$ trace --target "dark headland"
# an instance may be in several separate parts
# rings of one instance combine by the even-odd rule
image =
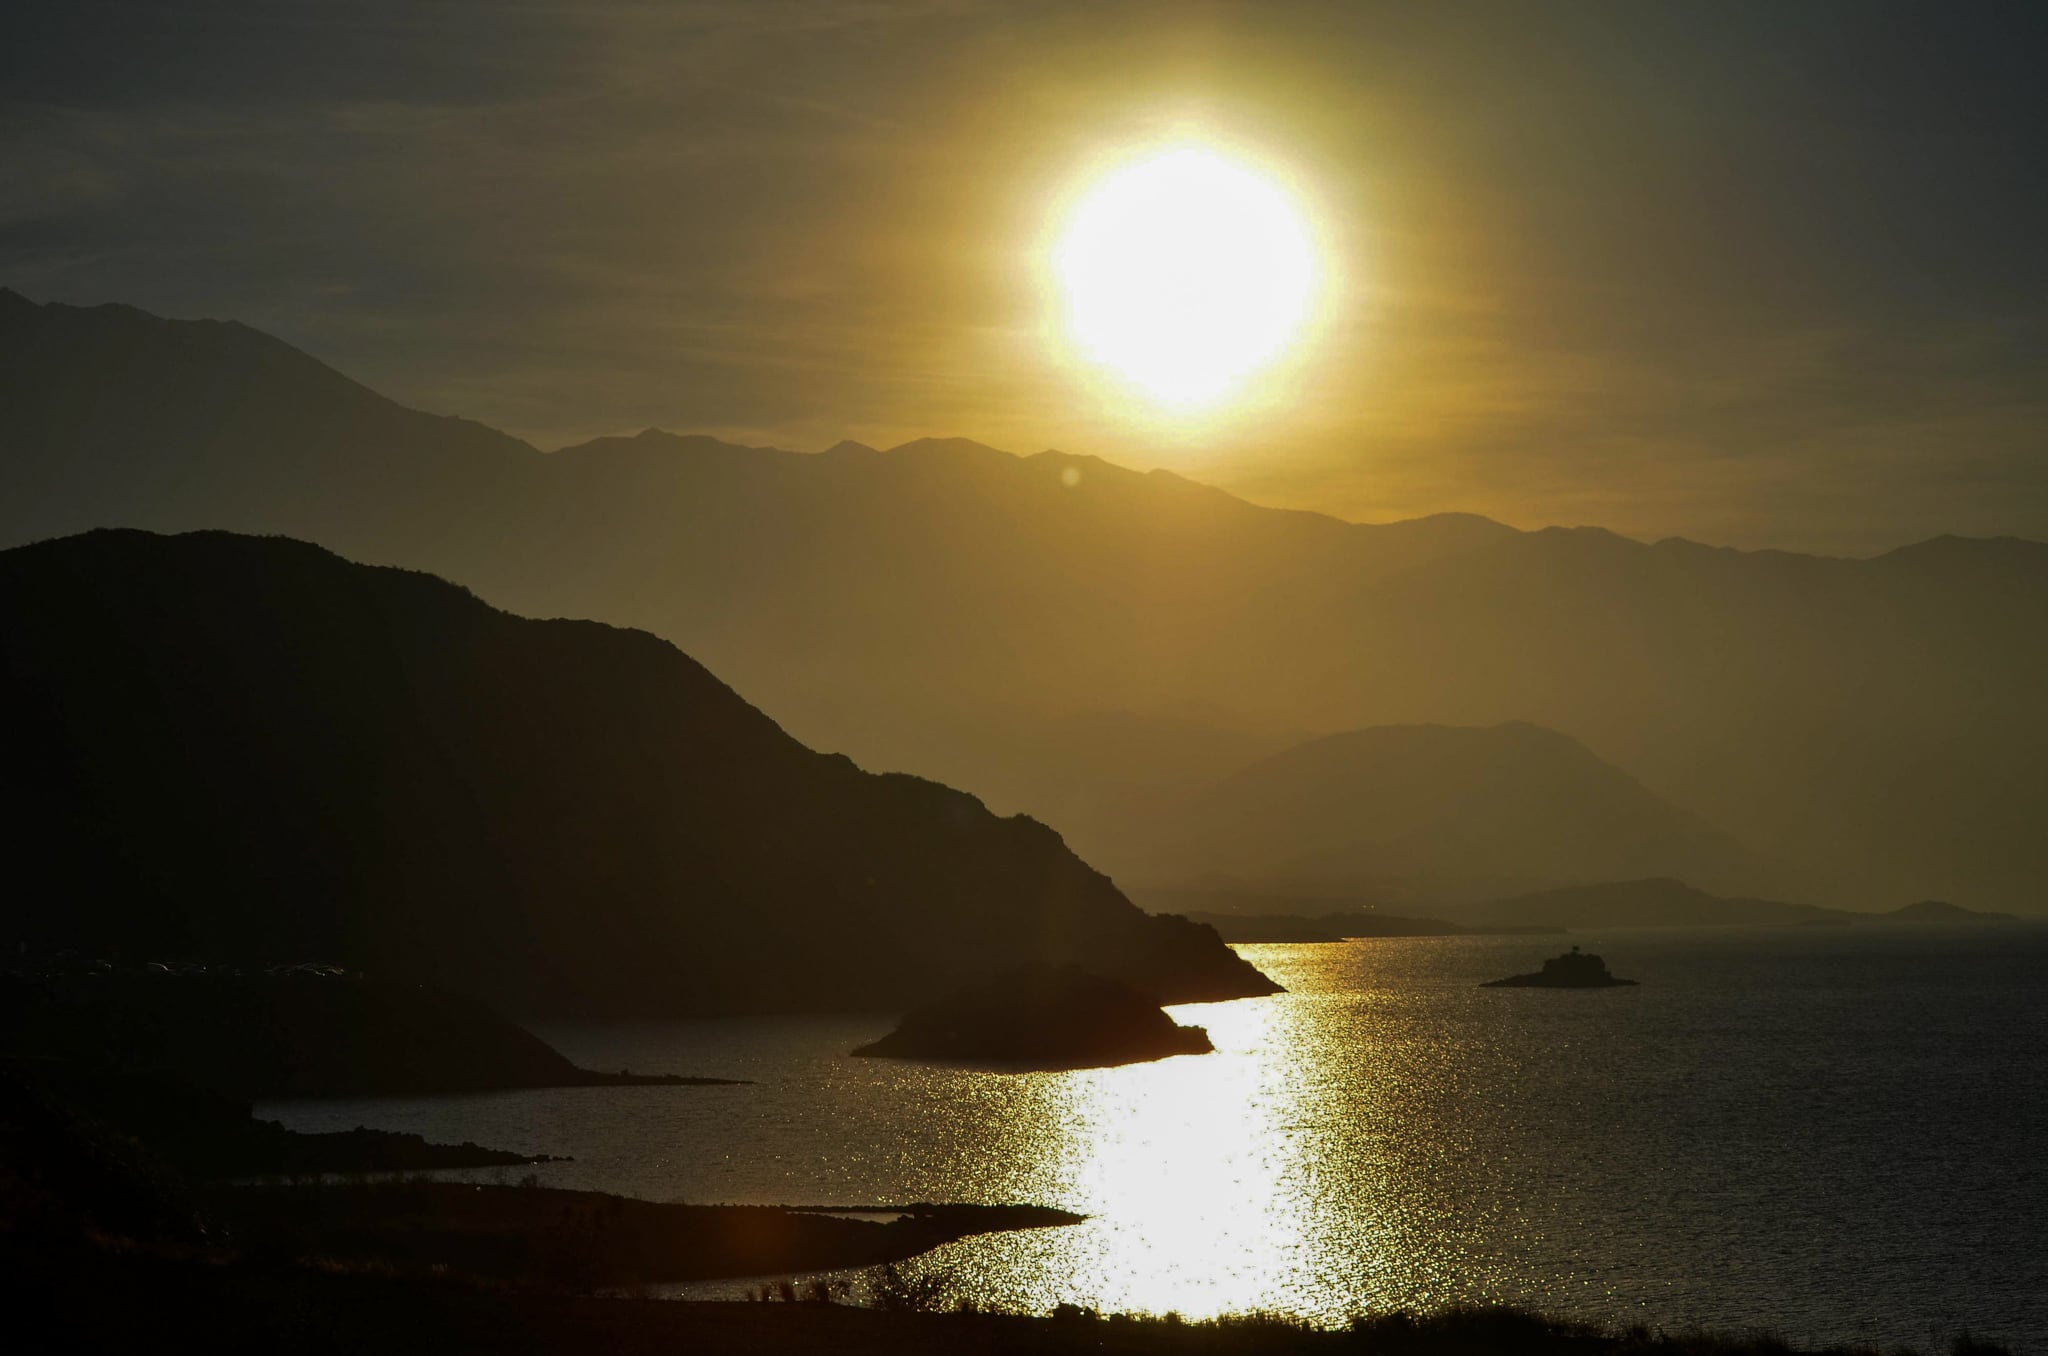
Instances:
[[[1600,956],[1583,952],[1576,945],[1569,952],[1546,960],[1539,972],[1515,975],[1483,983],[1481,987],[1602,988],[1635,985],[1637,981],[1612,977]]]
[[[889,1035],[852,1051],[857,1055],[983,1064],[1020,1069],[1080,1068],[1142,1062],[1176,1055],[1211,1052],[1213,1047],[1204,1028],[1178,1025],[1150,998],[1127,985],[1068,966],[1027,966],[1008,971],[990,983],[973,986],[909,1013]]]
[[[381,981],[327,966],[303,965],[257,970],[148,963],[126,966],[98,960],[0,974],[1,1052],[95,1064],[241,1099],[429,1095],[549,1087],[720,1084],[731,1080],[583,1069],[528,1031],[472,999],[423,985]]]
[[[1080,962],[1171,1003],[1263,995],[1277,987],[1197,923],[1145,915],[1041,822],[994,815],[967,793],[910,775],[878,775],[804,746],[690,657],[653,635],[586,622],[516,618],[431,575],[353,564],[310,544],[206,532],[174,537],[108,529],[0,552],[0,703],[7,739],[0,793],[11,805],[11,932],[37,949],[263,967],[315,958],[391,980],[432,985],[522,1016],[636,1016],[906,1008],[1017,961]]]
[[[62,1108],[61,1120],[102,1124],[110,1134],[142,1144],[171,1168],[200,1178],[419,1171],[510,1166],[549,1161],[549,1154],[476,1144],[433,1144],[420,1136],[369,1129],[307,1134],[252,1116],[252,1100],[303,1097],[378,1097],[566,1087],[719,1085],[731,1080],[582,1069],[526,1030],[466,998],[420,986],[379,982],[328,967],[303,965],[256,972],[151,963],[124,966],[74,957],[0,972],[0,1095],[11,1105]]]

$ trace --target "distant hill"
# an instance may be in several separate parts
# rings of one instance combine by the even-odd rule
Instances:
[[[466,992],[511,1012],[651,1014],[846,1007],[897,1008],[1021,960],[1082,963],[1170,1002],[1268,992],[1273,986],[1199,925],[1144,915],[1036,821],[993,817],[972,796],[905,775],[878,776],[802,746],[688,657],[654,636],[588,622],[527,620],[490,609],[462,589],[426,575],[360,566],[299,542],[208,533],[172,538],[103,530],[0,553],[0,795],[10,804],[8,932],[40,950],[263,963],[315,960]]]
[[[1478,927],[1434,917],[1408,915],[1382,908],[1378,899],[1334,893],[1311,895],[1269,894],[1213,885],[1208,887],[1134,888],[1129,896],[1148,912],[1180,915],[1215,927],[1227,942],[1303,940],[1341,940],[1351,938],[1452,935],[1470,932],[1556,932],[1558,928]]]
[[[1811,924],[1940,924],[2012,921],[2013,914],[1972,910],[1941,901],[1926,900],[1887,911],[1851,911],[1760,898],[1722,897],[1669,877],[1615,881],[1529,893],[1456,910],[1455,916],[1467,926],[1481,928],[1516,925],[1535,925],[1564,928]]]
[[[1880,921],[1900,923],[1930,923],[1935,924],[2013,921],[2015,916],[2009,913],[1973,910],[1938,900],[1924,900],[1877,915]]]
[[[1345,940],[1344,934],[1320,916],[1282,914],[1246,916],[1226,914],[1188,915],[1194,920],[1216,928],[1220,936],[1228,943],[1327,943]],[[1441,930],[1448,936],[1462,930],[1455,925],[1445,924]]]
[[[1162,810],[1148,837],[1135,834],[1123,848],[1099,848],[1096,859],[1129,879],[1158,879],[1176,870],[1305,888],[1324,895],[1342,887],[1388,899],[1470,902],[1567,881],[1674,875],[1724,886],[1755,882],[1766,870],[1730,838],[1661,799],[1569,737],[1519,721],[1482,729],[1430,725],[1369,728],[1321,738],[1278,753]]]
[[[1499,900],[1460,912],[1458,917],[1481,924],[1536,925],[1573,929],[1588,928],[1790,924],[1828,920],[1850,921],[1870,917],[1816,906],[1764,899],[1720,897],[1673,879],[1643,879],[1555,889]]]
[[[546,453],[477,425],[405,410],[280,342],[231,323],[166,321],[129,308],[44,306],[0,293],[0,545],[105,525],[288,533],[365,560],[436,571],[528,616],[584,616],[655,631],[712,667],[809,744],[971,788],[994,806],[1049,817],[1088,860],[1106,857],[1169,802],[1319,732],[1430,724],[1483,727],[1519,720],[1562,732],[1767,860],[1799,868],[1775,893],[1836,903],[1926,896],[2031,911],[2048,871],[2048,707],[2037,694],[2048,660],[2048,545],[1942,537],[1865,561],[1631,541],[1591,527],[1523,532],[1466,515],[1371,526],[1258,507],[1183,478],[1050,451],[1021,458],[957,439],[803,454],[651,432]],[[1579,861],[1549,885],[1600,878]]]
[[[1416,937],[1460,935],[1468,931],[1464,926],[1444,920],[1364,912],[1311,915],[1279,914],[1246,915],[1230,914],[1188,914],[1193,921],[1213,926],[1227,943],[1307,942],[1334,942],[1357,938]]]
[[[343,544],[375,534],[394,543],[443,537],[450,557],[502,548],[499,486],[542,463],[541,453],[515,438],[466,420],[426,414],[400,406],[275,338],[232,321],[168,321],[127,306],[37,306],[13,291],[0,292],[0,547],[107,526],[290,531]]]

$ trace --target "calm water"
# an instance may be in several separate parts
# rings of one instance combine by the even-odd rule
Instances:
[[[368,1125],[576,1157],[539,1170],[544,1183],[699,1202],[854,1204],[919,1200],[1030,1201],[1089,1213],[1084,1226],[963,1241],[925,1259],[982,1301],[1043,1311],[1060,1302],[1193,1316],[1258,1308],[1338,1319],[1363,1310],[1500,1300],[1608,1322],[1777,1328],[1796,1340],[1934,1345],[1960,1327],[2048,1353],[2048,925],[1974,929],[1609,931],[1576,937],[1641,988],[1588,992],[1476,989],[1559,949],[1546,938],[1403,939],[1240,948],[1292,991],[1280,997],[1175,1009],[1210,1030],[1219,1053],[1114,1070],[1005,1076],[844,1057],[891,1025],[884,1019],[727,1020],[625,1025],[543,1025],[541,1034],[586,1066],[747,1077],[751,1087],[563,1090],[455,1098],[273,1104],[259,1111],[303,1130]]]

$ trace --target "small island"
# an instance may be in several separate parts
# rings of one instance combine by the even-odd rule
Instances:
[[[1483,983],[1480,987],[1598,988],[1636,985],[1634,980],[1616,978],[1609,973],[1602,958],[1573,946],[1570,952],[1546,960],[1540,972],[1516,975]]]
[[[918,1059],[1032,1070],[1111,1066],[1214,1050],[1204,1028],[1176,1025],[1155,1000],[1121,982],[1088,973],[1072,965],[1020,967],[909,1013],[889,1035],[852,1051],[855,1056]]]

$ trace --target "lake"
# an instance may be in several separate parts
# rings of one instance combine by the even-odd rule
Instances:
[[[461,1097],[268,1103],[257,1112],[303,1131],[369,1126],[575,1158],[536,1169],[543,1183],[673,1201],[858,1205],[933,1200],[1040,1202],[1089,1214],[1082,1226],[965,1240],[921,1259],[966,1298],[1043,1312],[1060,1303],[1198,1317],[1260,1308],[1336,1322],[1361,1311],[1500,1301],[1609,1323],[1775,1329],[1794,1341],[1938,1346],[1959,1329],[2048,1352],[2048,923],[1992,926],[1646,930],[1573,934],[1639,987],[1590,991],[1479,989],[1478,982],[1533,968],[1564,944],[1544,937],[1424,938],[1238,948],[1290,990],[1276,997],[1173,1008],[1178,1020],[1207,1026],[1218,1053],[1108,1070],[1007,1075],[847,1057],[893,1024],[885,1017],[730,1019],[625,1024],[535,1023],[538,1032],[584,1066],[748,1078],[746,1087],[564,1089]]]

